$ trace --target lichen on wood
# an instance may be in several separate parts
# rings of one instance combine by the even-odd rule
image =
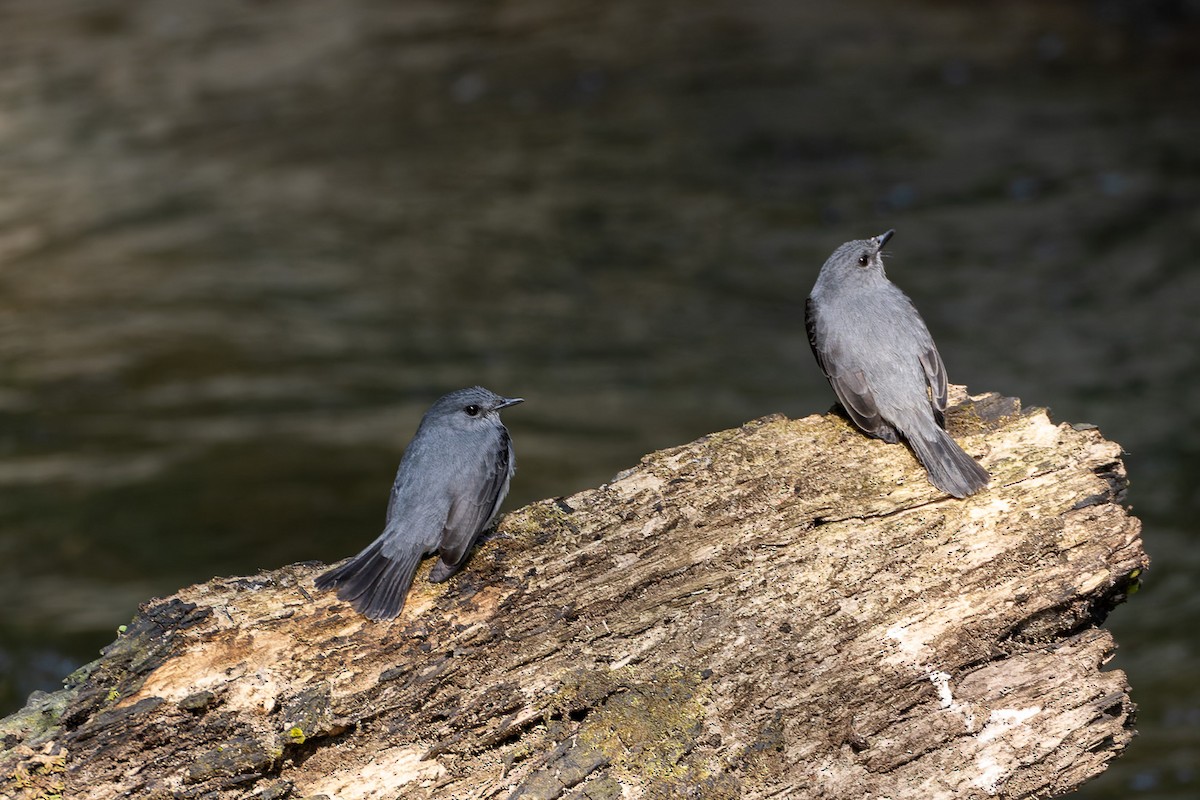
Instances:
[[[990,489],[960,502],[937,492],[905,447],[867,439],[835,413],[795,420],[773,415],[650,456],[601,487],[514,510],[453,581],[435,586],[419,578],[400,619],[375,624],[311,584],[322,565],[298,564],[246,578],[216,579],[149,603],[99,660],[73,675],[63,692],[33,697],[26,709],[0,722],[0,796],[37,797],[19,780],[50,758],[71,797],[485,798],[734,797],[1038,797],[1064,793],[1103,770],[1132,737],[1132,707],[1123,673],[1102,670],[1115,645],[1100,623],[1132,591],[1147,564],[1136,521],[1122,505],[1126,480],[1119,447],[1086,426],[1054,425],[1043,410],[1023,411],[1015,400],[954,390],[950,429],[993,475]]]

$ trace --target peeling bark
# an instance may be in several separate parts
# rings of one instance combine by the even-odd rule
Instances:
[[[793,420],[772,416],[649,456],[605,486],[510,512],[464,570],[445,585],[418,580],[400,619],[374,624],[311,584],[322,565],[300,564],[246,578],[216,579],[149,603],[101,658],[70,677],[63,692],[32,697],[26,709],[0,722],[0,797],[48,797],[56,786],[75,798],[393,798],[509,798],[724,797],[855,798],[1042,797],[1065,793],[1102,771],[1134,735],[1125,674],[1101,669],[1115,646],[1102,619],[1134,589],[1146,562],[1136,521],[1121,507],[1126,480],[1119,447],[1091,429],[1052,424],[1044,412],[992,394],[967,399],[961,388],[952,395],[951,430],[994,476],[990,489],[961,502],[937,493],[905,447],[866,439],[835,414]]]

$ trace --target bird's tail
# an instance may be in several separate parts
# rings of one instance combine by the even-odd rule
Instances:
[[[946,431],[936,426],[930,426],[929,430],[908,437],[908,441],[917,458],[927,471],[931,483],[941,490],[957,498],[962,498],[976,493],[988,484],[990,476],[975,460],[960,447]]]
[[[373,620],[391,619],[398,616],[403,607],[417,568],[422,556],[421,552],[406,552],[390,556],[382,553],[382,542],[376,541],[359,554],[342,565],[324,573],[314,580],[317,589],[337,588],[339,598],[350,603],[358,611]]]

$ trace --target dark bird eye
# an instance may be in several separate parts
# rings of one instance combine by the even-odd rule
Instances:
[[[474,417],[478,415],[480,411],[480,407],[475,404],[471,404],[464,407],[464,412],[469,416]]]
[[[858,265],[866,267],[870,262],[870,255],[864,251],[860,256],[858,260]]]

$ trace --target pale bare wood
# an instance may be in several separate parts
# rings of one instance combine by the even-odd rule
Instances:
[[[511,512],[465,570],[445,585],[418,582],[399,620],[374,624],[311,585],[319,565],[297,565],[247,578],[217,579],[147,604],[128,631],[65,692],[33,699],[26,710],[0,723],[0,765],[13,775],[0,788],[14,798],[18,779],[65,783],[69,797],[469,797],[1026,798],[1066,793],[1102,770],[1132,737],[1132,708],[1123,672],[1101,670],[1115,643],[1098,625],[1147,566],[1137,523],[1120,504],[1126,482],[1118,445],[991,394],[968,399],[959,387],[952,392],[951,431],[993,474],[991,489],[961,502],[937,493],[905,447],[866,439],[835,413],[795,420],[772,416],[649,456],[605,486]]]

